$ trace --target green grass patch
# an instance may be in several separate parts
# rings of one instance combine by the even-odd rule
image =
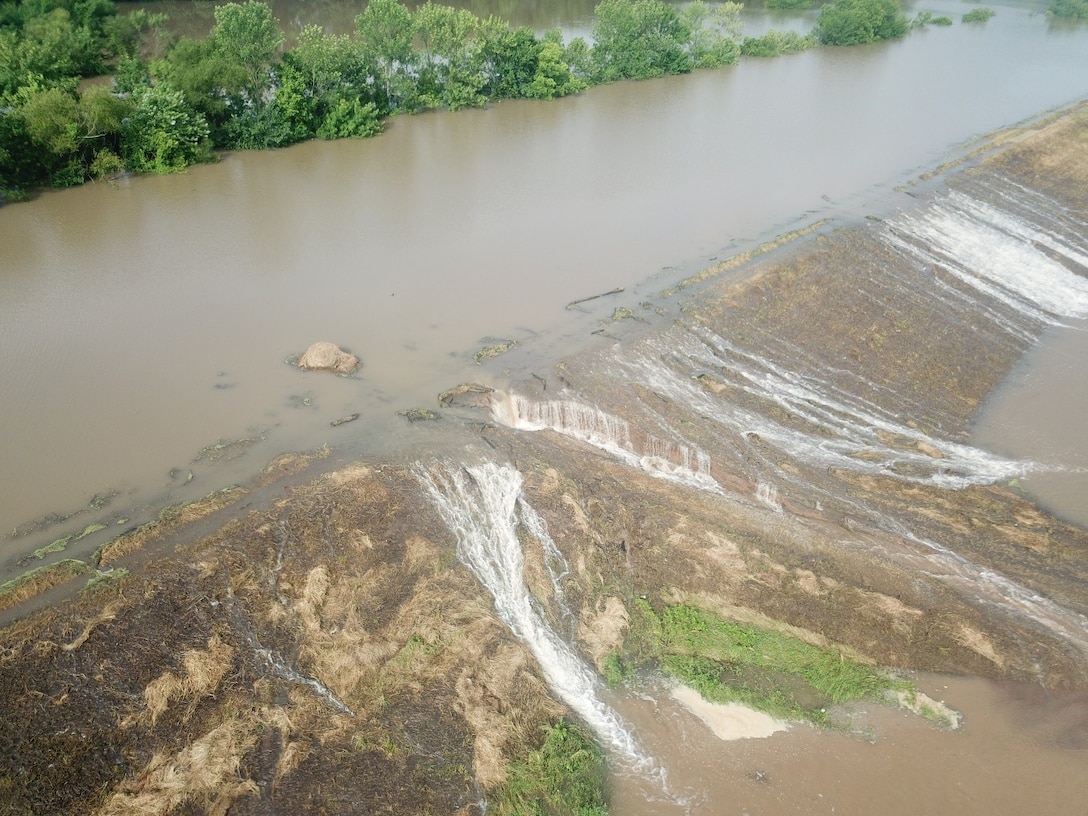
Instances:
[[[686,683],[711,702],[737,702],[787,719],[802,719],[825,725],[827,721],[827,706],[856,699],[876,697],[890,690],[903,688],[904,684],[877,667],[865,665],[833,648],[819,648],[787,634],[741,624],[688,605],[666,606],[659,614],[645,601],[638,603],[633,640],[641,661],[654,662],[665,672]]]
[[[540,747],[509,766],[507,780],[493,795],[489,810],[500,816],[606,816],[608,810],[604,790],[606,768],[604,757],[599,747],[576,727],[562,720],[543,729],[544,735]]]
[[[603,658],[602,665],[602,674],[605,681],[609,688],[617,688],[633,676],[632,668],[623,658],[619,653],[610,653]]]
[[[76,535],[74,540],[78,541],[88,536],[105,529],[107,525],[99,523],[93,523],[85,527],[83,531]]]
[[[38,560],[42,560],[48,555],[64,551],[71,540],[73,536],[69,535],[58,539],[34,551],[29,557]]]
[[[95,574],[90,577],[82,591],[84,593],[94,594],[102,591],[112,589],[119,585],[122,580],[130,575],[130,571],[126,568],[122,567],[118,567],[105,570],[95,570]]]

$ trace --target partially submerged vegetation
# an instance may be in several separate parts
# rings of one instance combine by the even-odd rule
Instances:
[[[593,85],[627,79],[641,79],[729,65],[741,56],[768,57],[797,52],[818,45],[847,45],[901,37],[910,29],[897,0],[835,0],[822,8],[815,30],[807,34],[772,30],[758,37],[743,37],[739,3],[674,5],[660,0],[602,0],[595,8],[592,44],[579,37],[566,42],[558,29],[541,34],[490,15],[482,19],[468,10],[428,2],[412,10],[397,0],[372,0],[357,17],[352,35],[332,35],[314,25],[305,26],[290,49],[269,6],[257,0],[216,6],[214,28],[205,40],[169,35],[165,17],[141,10],[121,15],[112,0],[44,0],[34,3],[12,3],[0,3],[0,200],[21,198],[38,185],[68,186],[121,173],[172,173],[198,162],[214,160],[217,150],[275,148],[307,140],[365,137],[380,133],[387,116],[439,108],[454,110],[512,98],[545,100],[576,94]],[[82,87],[81,79],[109,75],[110,83]],[[778,8],[805,8],[809,0],[780,0]],[[1064,11],[1085,0],[1059,0]]]
[[[667,605],[657,612],[645,599],[637,602],[627,656],[612,655],[606,665],[612,682],[623,679],[634,667],[653,665],[698,691],[707,701],[719,703],[737,702],[780,718],[827,724],[829,706],[858,699],[879,697],[889,691],[909,689],[909,685],[885,671],[865,663],[845,649],[811,645],[793,635],[737,622],[687,604]]]
[[[992,9],[987,7],[978,7],[964,14],[960,20],[964,23],[985,23],[997,13]]]
[[[1088,0],[1051,0],[1048,10],[1049,14],[1057,18],[1076,19],[1088,20]]]

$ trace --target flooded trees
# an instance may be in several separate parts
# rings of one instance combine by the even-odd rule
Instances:
[[[835,0],[822,8],[815,31],[818,40],[822,45],[845,46],[899,38],[905,35],[910,28],[898,0]]]

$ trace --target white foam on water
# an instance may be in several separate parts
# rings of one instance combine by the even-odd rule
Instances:
[[[601,683],[596,674],[548,624],[524,579],[524,557],[517,529],[523,525],[535,536],[543,535],[550,541],[542,521],[521,494],[522,475],[512,466],[488,463],[476,466],[459,467],[448,464],[415,468],[417,476],[447,525],[457,537],[457,554],[493,596],[496,612],[519,640],[525,643],[537,661],[548,684],[558,698],[579,715],[628,771],[663,779],[663,772],[642,748],[620,716],[600,698]]]

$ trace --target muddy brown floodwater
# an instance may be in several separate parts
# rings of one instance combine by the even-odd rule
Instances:
[[[701,722],[669,703],[666,694],[630,699],[622,709],[652,746],[660,746],[669,763],[669,788],[682,803],[667,802],[642,780],[616,779],[614,806],[616,814],[756,816],[784,816],[795,814],[880,814],[890,816],[914,816],[918,814],[963,814],[967,816],[1032,813],[1083,814],[1088,793],[1088,695],[1083,692],[1047,692],[1036,687],[941,675],[920,675],[914,681],[928,696],[957,705],[965,720],[961,731],[944,731],[915,716],[873,706],[853,711],[855,733],[828,733],[800,725],[766,738],[722,742]]]

